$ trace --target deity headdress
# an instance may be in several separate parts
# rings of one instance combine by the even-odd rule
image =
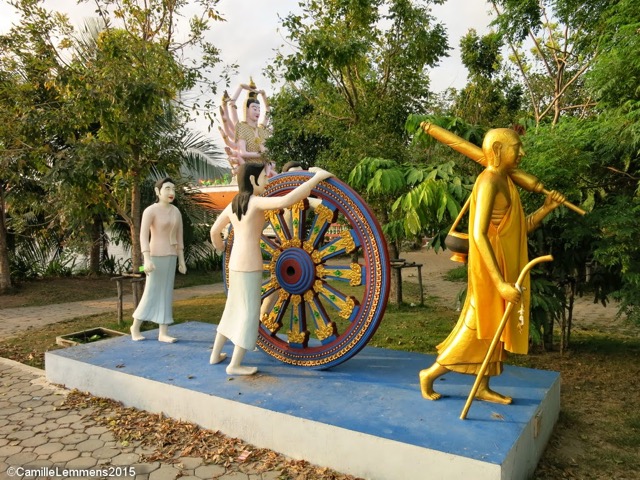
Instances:
[[[252,78],[250,78],[249,87],[252,89],[248,91],[247,98],[247,99],[245,103],[245,109],[247,109],[251,103],[259,103],[258,96],[256,90],[256,85]]]

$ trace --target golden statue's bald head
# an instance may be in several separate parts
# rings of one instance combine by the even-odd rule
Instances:
[[[488,162],[488,165],[498,166],[500,161],[499,154],[501,147],[504,145],[516,143],[520,143],[520,138],[517,132],[511,129],[505,128],[496,128],[488,131],[485,135],[483,141],[482,148],[485,158]]]

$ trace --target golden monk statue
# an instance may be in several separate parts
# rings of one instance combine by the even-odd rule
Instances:
[[[520,272],[528,262],[526,234],[538,227],[545,216],[565,202],[564,196],[556,191],[548,192],[542,208],[525,218],[518,191],[511,176],[515,172],[524,153],[520,137],[514,130],[501,128],[491,130],[485,135],[482,147],[486,168],[478,177],[471,194],[469,225],[468,284],[466,300],[457,324],[446,340],[436,347],[439,354],[433,366],[419,372],[421,391],[424,398],[434,400],[442,396],[433,389],[434,380],[451,371],[477,375],[509,302],[522,305],[520,309],[514,309],[477,391],[476,399],[506,404],[511,403],[511,398],[489,389],[489,377],[501,374],[506,351],[522,354],[528,353],[529,335],[529,279],[524,280],[522,292],[515,288],[514,284]]]

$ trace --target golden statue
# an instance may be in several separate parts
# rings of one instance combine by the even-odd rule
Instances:
[[[501,374],[506,351],[522,354],[528,353],[529,325],[529,305],[530,297],[528,276],[520,283],[521,290],[514,285],[520,273],[528,263],[526,234],[538,227],[545,216],[562,204],[569,204],[561,193],[554,191],[547,192],[536,178],[517,169],[524,152],[519,135],[514,130],[501,128],[491,130],[485,135],[482,150],[442,129],[434,134],[431,124],[422,124],[423,130],[487,167],[478,177],[470,196],[469,223],[468,285],[466,300],[457,324],[446,340],[436,347],[439,354],[433,366],[419,372],[421,391],[424,398],[434,400],[442,396],[433,389],[434,380],[450,371],[476,375],[483,373],[477,389],[476,398],[503,404],[511,403],[511,398],[489,389],[489,377]],[[542,208],[525,218],[516,183],[531,191],[547,193]],[[510,313],[498,345],[488,362],[486,372],[481,372],[482,363],[509,303],[517,305],[521,302],[521,308]]]

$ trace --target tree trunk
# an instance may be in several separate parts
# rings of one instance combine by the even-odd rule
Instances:
[[[575,301],[576,289],[577,287],[576,282],[572,282],[571,287],[568,308],[567,322],[566,341],[566,347],[569,348],[570,346],[571,331],[572,325],[574,307]]]
[[[560,354],[561,358],[563,356],[565,352],[566,342],[566,323],[567,313],[566,308],[563,308],[561,320],[561,327],[560,350]]]
[[[141,192],[139,178],[136,174],[132,185],[131,198],[131,222],[130,226],[131,234],[131,243],[132,267],[133,273],[139,273],[139,267],[143,264],[142,257],[140,240],[141,218]],[[137,282],[133,284],[137,298],[141,298],[141,290],[140,283]]]
[[[12,284],[10,274],[10,269],[8,253],[7,233],[5,213],[4,191],[1,182],[0,184],[0,294],[8,292],[12,288]]]
[[[391,268],[391,277],[389,293],[389,299],[391,303],[399,304],[402,295],[401,274],[401,270],[396,268]],[[388,247],[389,245],[391,259],[399,259],[400,251],[396,242],[388,242]]]
[[[136,178],[132,185],[131,198],[131,222],[130,226],[131,236],[131,244],[132,264],[133,272],[137,274],[139,267],[143,264],[142,259],[140,239],[141,215],[141,192],[138,179]]]
[[[100,273],[100,264],[102,248],[104,242],[103,235],[103,230],[102,219],[100,215],[94,215],[92,219],[91,238],[91,246],[89,254],[89,270],[91,274],[96,275]]]
[[[545,315],[545,320],[543,326],[543,345],[546,352],[549,352],[553,350],[553,339],[554,319],[551,314]]]

